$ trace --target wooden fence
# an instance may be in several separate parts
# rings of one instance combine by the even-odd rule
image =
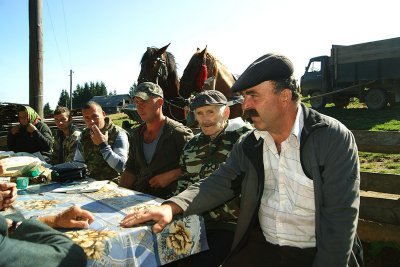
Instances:
[[[400,243],[400,175],[387,174],[367,172],[361,172],[361,193],[360,216],[358,228],[358,232],[362,240],[368,242],[374,242],[379,241]],[[353,131],[359,150],[365,152],[390,153],[400,153],[400,132],[385,132],[363,131]],[[6,136],[0,137],[0,150],[6,146]]]
[[[361,192],[360,215],[358,230],[358,234],[363,241],[370,242],[375,242],[379,241],[388,242],[395,242],[400,244],[400,175],[387,174],[367,172],[361,172]],[[400,154],[400,132],[386,132],[364,131],[353,131],[359,151],[366,152],[387,153]]]

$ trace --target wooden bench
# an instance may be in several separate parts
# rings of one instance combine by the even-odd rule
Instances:
[[[400,175],[365,172],[361,172],[361,196],[360,211],[358,229],[358,234],[362,240],[369,243],[382,241],[383,242],[394,242],[400,244]],[[359,151],[365,152],[384,153],[400,153],[400,132],[386,132],[364,131],[353,131]]]

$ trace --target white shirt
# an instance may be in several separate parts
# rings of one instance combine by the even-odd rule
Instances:
[[[287,139],[281,143],[281,152],[279,155],[273,139],[271,135],[266,131],[257,131],[253,132],[258,140],[261,136],[264,140],[263,153],[264,171],[265,175],[264,190],[258,215],[262,231],[267,241],[273,244],[290,246],[302,248],[315,247],[315,207],[313,181],[304,174],[300,160],[300,137],[304,122],[302,109],[298,105],[296,118],[291,133]]]

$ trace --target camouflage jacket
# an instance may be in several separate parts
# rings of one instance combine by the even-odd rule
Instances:
[[[177,189],[174,193],[175,196],[191,185],[207,177],[223,163],[226,159],[233,146],[239,138],[241,136],[251,130],[251,126],[245,125],[231,131],[227,131],[227,127],[213,140],[206,136],[202,132],[196,135],[185,145],[183,153],[180,160],[180,165],[183,173],[182,177],[178,180],[178,185]],[[234,231],[239,213],[239,197],[237,197],[203,215],[206,222],[206,229],[225,229]]]
[[[81,132],[75,125],[71,124],[69,130],[70,136],[65,137],[61,130],[57,129],[54,135],[53,150],[50,156],[50,163],[54,165],[66,162],[71,162],[74,158],[77,146],[78,141],[81,135]],[[62,160],[60,157],[60,148],[62,148]]]
[[[84,161],[87,166],[90,173],[90,177],[97,180],[104,180],[111,179],[116,177],[120,174],[109,165],[105,160],[100,150],[100,146],[94,144],[91,138],[90,133],[90,129],[85,128],[82,133],[80,144],[80,148],[83,152]],[[106,124],[102,130],[100,131],[104,134],[108,130],[108,144],[112,147],[119,132],[124,131],[120,126],[114,125],[110,119],[106,116]]]

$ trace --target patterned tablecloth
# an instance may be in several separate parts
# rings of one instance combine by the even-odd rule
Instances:
[[[19,211],[26,217],[55,214],[73,205],[78,205],[92,212],[96,220],[91,224],[89,229],[81,230],[72,229],[61,230],[83,248],[88,258],[88,266],[159,266],[208,249],[205,233],[203,218],[198,216],[178,217],[159,234],[152,233],[150,224],[140,226],[132,228],[125,228],[119,227],[119,223],[125,215],[136,209],[140,209],[149,204],[159,205],[163,200],[138,192],[118,187],[114,184],[107,184],[97,192],[69,194],[50,192],[60,187],[58,183],[49,185],[31,186],[26,190],[18,191],[19,196],[13,208]]]

